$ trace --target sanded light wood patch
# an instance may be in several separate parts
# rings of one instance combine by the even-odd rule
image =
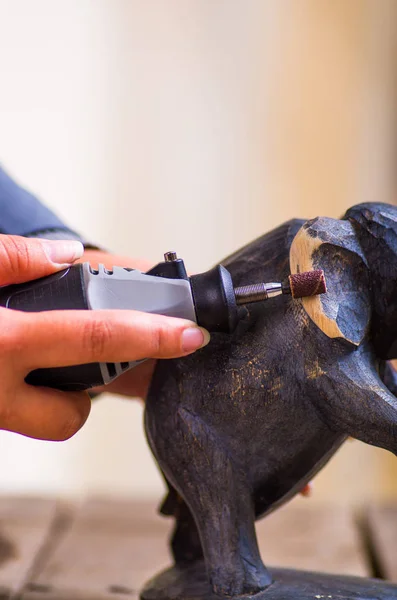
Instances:
[[[291,245],[290,252],[290,268],[292,274],[315,270],[317,268],[313,264],[313,255],[323,242],[320,238],[315,238],[310,236],[308,230],[302,227],[298,232]],[[301,301],[307,313],[314,323],[330,338],[345,337],[339,328],[336,322],[325,314],[321,301],[320,295],[301,298]]]

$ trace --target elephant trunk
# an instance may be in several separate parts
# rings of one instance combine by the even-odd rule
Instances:
[[[397,358],[397,208],[386,204],[373,204],[369,203],[355,206],[348,210],[344,217],[352,223],[368,264],[371,295],[372,312],[370,330],[370,338],[378,357],[385,360]]]

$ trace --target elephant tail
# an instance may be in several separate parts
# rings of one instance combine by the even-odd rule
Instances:
[[[179,517],[181,505],[184,504],[184,500],[173,487],[169,486],[169,490],[162,503],[159,509],[160,514],[167,516],[171,516],[177,518]]]

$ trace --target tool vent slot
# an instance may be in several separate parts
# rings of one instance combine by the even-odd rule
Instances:
[[[106,363],[107,368],[108,372],[110,378],[112,378],[116,376],[116,367],[114,363]]]

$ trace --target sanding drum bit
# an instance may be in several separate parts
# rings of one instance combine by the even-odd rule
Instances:
[[[315,270],[306,272],[290,275],[284,283],[260,283],[238,287],[234,289],[237,304],[240,305],[267,300],[273,297],[284,294],[290,295],[295,299],[304,297],[308,297],[326,293],[327,289],[323,270]]]

